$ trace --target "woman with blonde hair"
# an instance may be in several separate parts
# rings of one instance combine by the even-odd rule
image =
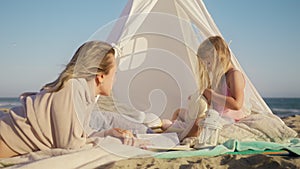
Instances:
[[[47,84],[37,93],[28,93],[22,94],[20,98],[22,105],[11,109],[8,114],[1,116],[0,123],[0,157],[10,157],[35,151],[53,149],[51,148],[77,149],[82,147],[91,141],[89,136],[104,136],[109,135],[121,138],[132,136],[131,132],[117,128],[105,130],[100,133],[93,131],[89,126],[90,114],[97,100],[97,95],[110,95],[116,70],[116,61],[114,56],[115,52],[111,45],[103,42],[95,41],[91,41],[85,43],[79,47],[70,61],[56,80],[51,83]]]

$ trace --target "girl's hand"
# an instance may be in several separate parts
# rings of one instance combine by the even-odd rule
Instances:
[[[211,101],[213,90],[208,88],[204,90],[203,94],[207,100],[209,104]]]

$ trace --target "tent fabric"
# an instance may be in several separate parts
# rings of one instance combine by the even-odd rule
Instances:
[[[113,23],[113,28],[109,36],[104,40],[115,44],[121,54],[118,56],[120,64],[117,76],[117,82],[114,88],[114,97],[121,102],[125,103],[141,111],[154,113],[163,118],[170,118],[173,112],[178,108],[187,106],[187,98],[197,90],[199,83],[196,79],[198,66],[196,54],[199,44],[208,37],[214,35],[222,35],[206,8],[202,0],[155,0],[151,1],[133,0],[129,0],[119,19]],[[240,70],[244,74],[246,81],[245,97],[247,109],[257,113],[272,114],[272,112],[249,79],[232,51],[232,61],[236,69]]]
[[[119,19],[111,23],[105,27],[97,31],[90,39],[100,39],[114,44],[117,51],[117,56],[119,63],[118,71],[113,91],[113,99],[118,113],[124,113],[123,108],[116,106],[121,103],[133,108],[135,112],[141,112],[147,114],[153,113],[162,119],[171,119],[173,113],[179,108],[188,108],[188,97],[194,94],[200,87],[201,82],[198,79],[198,67],[197,52],[199,44],[210,36],[218,35],[222,37],[221,33],[207,10],[205,5],[202,0],[155,0],[151,1],[133,0],[129,0]],[[257,91],[244,71],[235,56],[233,51],[231,51],[233,65],[244,74],[246,82],[244,104],[242,109],[246,114],[255,113],[272,115],[273,113]],[[190,110],[189,114],[194,120],[197,116],[197,111],[191,112]],[[192,122],[184,129],[188,132],[192,126]],[[108,36],[102,37],[108,32],[110,32]],[[279,119],[283,126],[283,120]]]

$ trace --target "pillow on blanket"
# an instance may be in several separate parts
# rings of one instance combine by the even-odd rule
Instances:
[[[100,131],[112,128],[120,128],[124,129],[131,130],[140,134],[144,134],[147,132],[148,128],[142,123],[137,122],[136,120],[132,119],[129,117],[128,116],[117,113],[111,112],[106,112],[94,111],[91,116],[93,117],[90,121],[90,127],[95,130],[98,131]]]
[[[162,119],[161,121],[160,117],[153,113],[145,113],[145,118],[143,123],[150,128],[158,128],[162,127]]]
[[[223,128],[220,133],[219,142],[222,143],[230,139],[237,139],[240,141],[264,141],[277,142],[281,143],[286,142],[291,138],[297,137],[297,132],[287,126],[280,118],[275,115],[271,114],[252,114],[247,117],[240,120],[239,122],[223,126]]]

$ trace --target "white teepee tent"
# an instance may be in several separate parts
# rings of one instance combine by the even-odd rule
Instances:
[[[106,41],[111,43],[115,43],[121,53],[120,58],[119,68],[114,89],[114,96],[120,101],[128,104],[141,111],[152,112],[164,118],[169,118],[176,108],[185,107],[187,97],[197,90],[197,82],[195,78],[197,67],[196,52],[199,44],[210,35],[222,35],[207,10],[202,0],[153,0],[149,1],[141,0],[129,0],[119,20],[114,23],[113,29]],[[249,104],[245,105],[253,111],[263,113],[272,113],[271,111],[250,81],[242,69],[235,56],[232,53],[232,59],[234,66],[245,74],[247,86],[246,87],[246,95],[249,100]]]

